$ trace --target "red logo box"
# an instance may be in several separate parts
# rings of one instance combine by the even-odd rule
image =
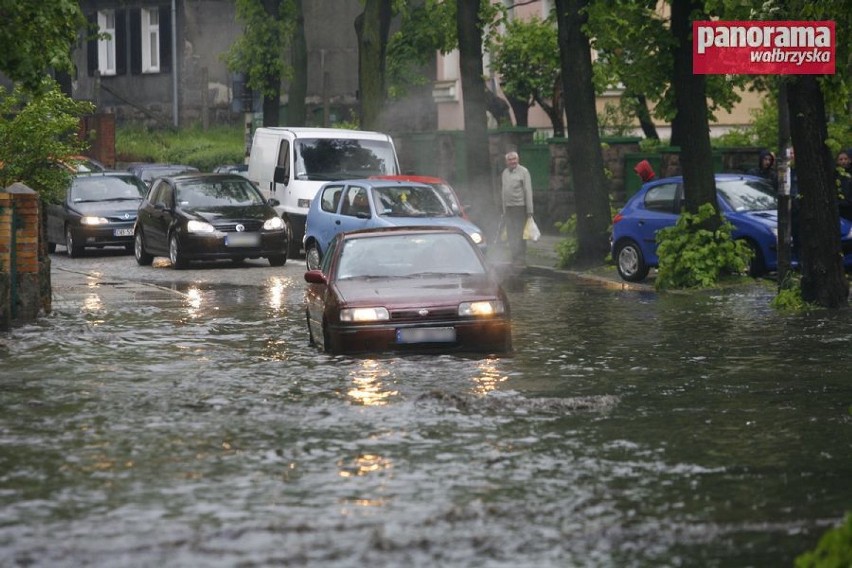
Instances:
[[[835,74],[835,21],[694,21],[693,26],[693,73],[701,74]]]

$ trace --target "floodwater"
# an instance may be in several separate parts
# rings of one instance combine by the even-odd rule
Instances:
[[[515,357],[432,356],[330,357],[307,346],[301,285],[189,287],[181,304],[142,304],[108,312],[95,303],[80,310],[59,310],[32,326],[14,330],[0,342],[0,566],[391,566],[395,567],[736,566],[787,566],[852,508],[852,315],[846,313],[778,314],[768,307],[768,289],[678,295],[616,291],[578,282],[531,275],[511,284]]]

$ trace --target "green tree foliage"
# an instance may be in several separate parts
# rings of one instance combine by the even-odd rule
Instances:
[[[29,91],[35,90],[43,86],[42,79],[48,70],[72,71],[71,49],[80,30],[86,28],[86,21],[76,0],[42,0],[36,1],[0,0],[0,70],[15,82],[19,82]]]
[[[389,89],[392,96],[403,96],[408,86],[422,84],[428,79],[421,73],[421,67],[433,61],[436,52],[447,54],[458,47],[456,1],[424,0],[420,2],[397,0],[394,5],[394,9],[401,17],[400,28],[390,36],[387,52],[387,70],[389,82]],[[483,33],[483,41],[487,46],[498,29],[505,13],[503,7],[486,0],[480,0],[479,17],[484,24]]]
[[[492,69],[500,76],[501,87],[507,96],[530,104],[533,100],[543,108],[550,118],[555,136],[560,137],[564,136],[564,126],[561,97],[560,59],[556,25],[552,19],[543,20],[536,17],[527,20],[513,19],[506,24],[504,34],[493,37],[490,47]]]
[[[22,87],[17,87],[10,93],[0,87],[0,181],[0,187],[6,187],[14,182],[21,182],[39,192],[42,199],[47,202],[58,202],[63,196],[70,179],[70,172],[57,163],[71,155],[80,153],[84,146],[77,136],[80,117],[94,111],[92,103],[72,100],[60,92],[57,83],[45,78],[36,88],[36,94],[29,93]]]
[[[795,559],[795,568],[847,568],[852,565],[852,514],[848,514],[842,524],[827,531],[820,539],[815,549],[802,554]]]
[[[683,213],[679,218],[675,226],[664,228],[657,232],[659,264],[655,287],[659,289],[708,287],[715,285],[722,276],[742,273],[747,270],[752,251],[745,242],[740,240],[734,241],[731,237],[733,226],[728,222],[724,222],[715,230],[709,230],[705,228],[707,221],[717,214],[712,204],[704,204],[697,214]]]
[[[670,29],[670,22],[658,8],[659,4],[656,0],[598,0],[590,3],[588,25],[592,46],[596,51],[595,79],[597,92],[623,85],[623,97],[632,100],[626,105],[636,113],[635,97],[643,96],[654,105],[654,117],[671,123],[676,114],[675,100],[672,82],[674,61],[672,50],[674,42]],[[721,108],[729,112],[741,99],[735,87],[745,87],[750,79],[745,76],[706,75],[706,91],[708,102],[708,120],[715,121],[715,115]],[[708,17],[725,17],[733,11],[721,2],[709,0],[705,4]]]
[[[291,0],[236,0],[236,17],[244,26],[244,32],[222,56],[229,70],[245,74],[246,86],[264,96],[264,124],[267,124],[267,111],[272,110],[276,120],[270,121],[277,123],[277,109],[282,79],[289,78],[293,70],[283,59],[285,49],[293,32],[296,19],[295,8]]]

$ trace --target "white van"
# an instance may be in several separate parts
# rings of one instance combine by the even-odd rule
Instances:
[[[311,201],[323,184],[329,181],[364,178],[376,175],[399,175],[398,160],[391,137],[382,133],[342,129],[279,127],[262,127],[255,131],[250,152],[247,176],[261,191],[265,197],[279,200],[276,209],[287,224],[290,241],[288,254],[291,258],[301,254],[306,218]]]

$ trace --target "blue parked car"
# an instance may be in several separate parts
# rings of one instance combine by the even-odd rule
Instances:
[[[613,219],[612,252],[619,274],[624,280],[633,282],[642,281],[648,274],[650,268],[658,266],[656,234],[659,229],[675,225],[684,204],[682,177],[669,177],[645,183]],[[718,205],[724,218],[733,225],[732,238],[746,241],[754,253],[749,271],[750,275],[757,276],[777,270],[777,200],[774,190],[763,178],[737,174],[716,174]],[[846,267],[852,266],[852,223],[841,218],[840,231]]]
[[[443,194],[430,185],[406,181],[371,179],[361,179],[330,182],[321,187],[312,201],[307,215],[304,243],[307,268],[313,270],[319,268],[322,257],[333,239],[339,233],[363,229],[396,226],[455,226],[465,231],[484,253],[486,244],[482,231],[474,224],[457,213]]]

